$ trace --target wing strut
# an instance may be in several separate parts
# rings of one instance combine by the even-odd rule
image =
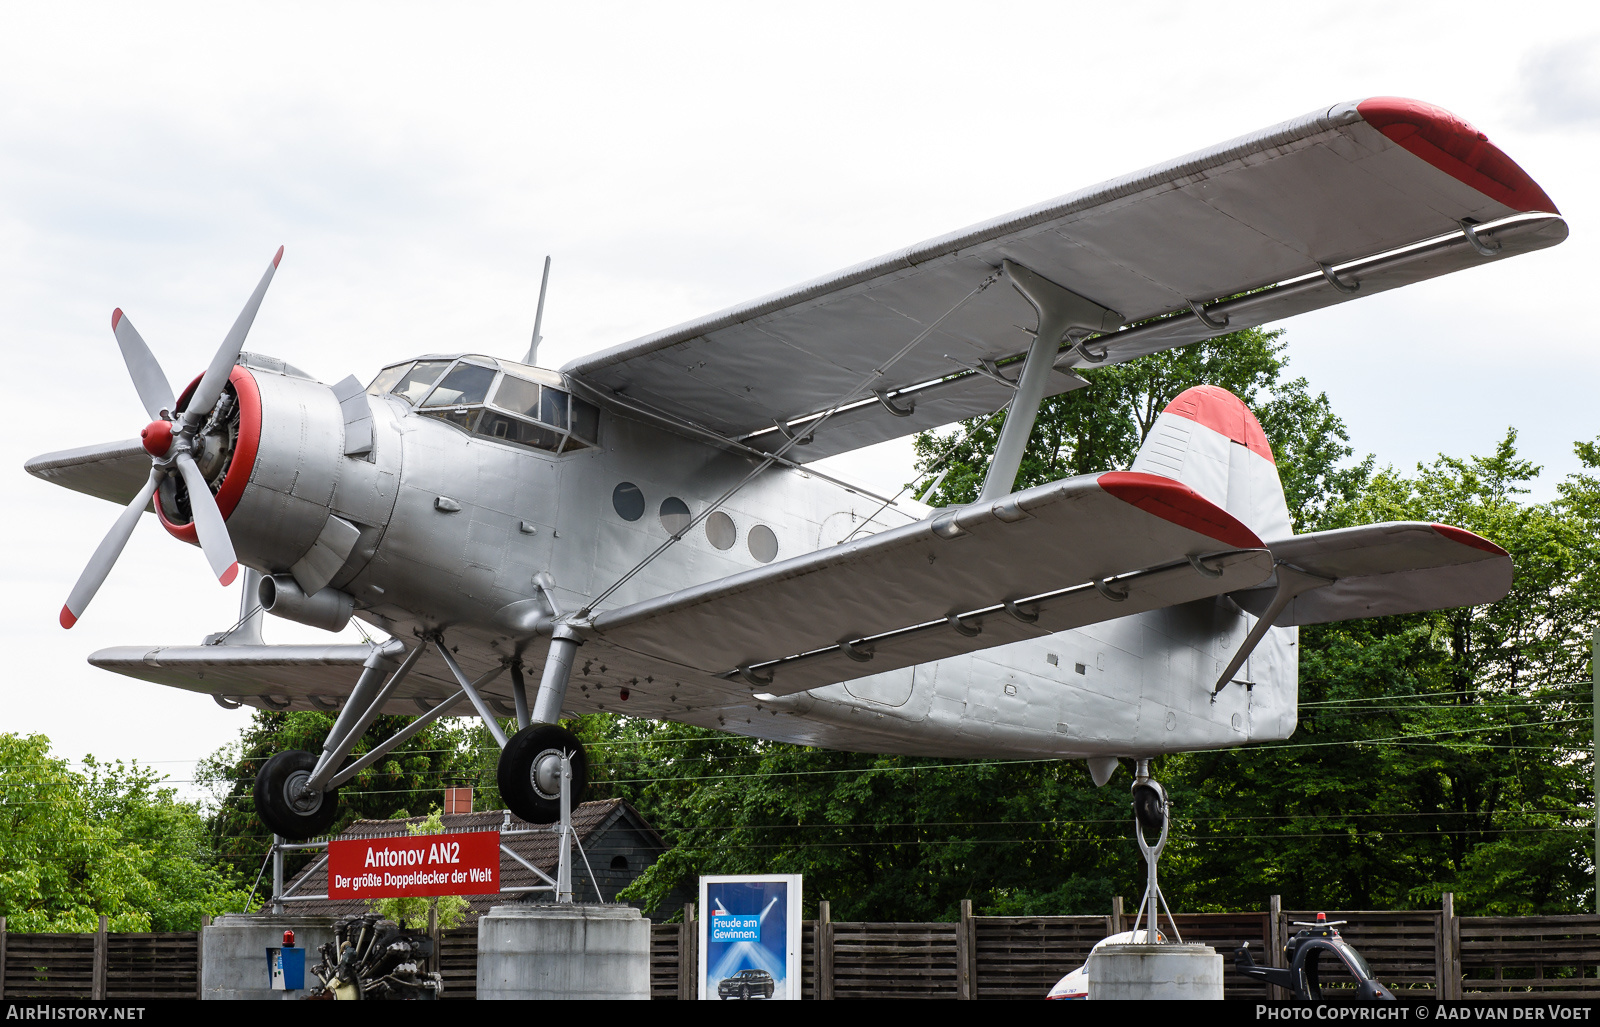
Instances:
[[[996,450],[978,500],[979,504],[1010,495],[1061,343],[1073,329],[1086,333],[1114,331],[1122,322],[1121,315],[1081,297],[1021,265],[1005,260],[1001,266],[1017,291],[1033,305],[1038,313],[1038,330],[1019,375]]]
[[[1250,656],[1289,602],[1302,593],[1334,583],[1334,579],[1311,574],[1294,568],[1284,563],[1279,563],[1276,568],[1278,584],[1272,600],[1223,672],[1219,676],[1211,695],[1211,702],[1215,703],[1217,696],[1231,681],[1233,676]]]

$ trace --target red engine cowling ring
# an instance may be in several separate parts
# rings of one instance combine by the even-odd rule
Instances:
[[[222,484],[214,497],[225,521],[237,506],[252,475],[261,437],[261,404],[259,391],[252,374],[245,367],[236,365],[230,373],[229,382],[234,388],[239,407],[238,436]],[[162,509],[159,490],[154,498],[154,508],[163,527],[175,538],[198,545],[197,533],[193,522],[179,525],[170,520]],[[182,410],[204,375],[195,378],[180,396],[176,406]]]

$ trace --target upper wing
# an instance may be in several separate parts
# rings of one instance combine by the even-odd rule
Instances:
[[[1509,591],[1515,570],[1508,552],[1471,532],[1449,526],[1416,522],[1392,522],[1306,534],[1268,543],[1274,559],[1332,582],[1297,595],[1274,621],[1277,626],[1320,623],[1476,605],[1497,601]],[[1266,610],[1275,590],[1269,586],[1232,595],[1241,606],[1259,616]]]
[[[1470,125],[1437,108],[1411,101],[1382,98],[1343,104],[863,263],[835,274],[575,360],[563,369],[577,381],[768,449],[783,442],[775,418],[799,429],[869,379],[890,403],[863,392],[790,457],[807,461],[1000,408],[1010,397],[1008,386],[968,367],[1020,357],[1038,320],[1026,301],[1003,282],[972,298],[880,376],[872,372],[947,313],[1009,259],[1112,311],[1125,328],[1094,339],[1089,355],[1116,362],[1557,243],[1567,234],[1554,205],[1533,180]],[[1205,311],[1210,324],[1188,308],[1224,297],[1239,297]],[[1057,367],[1090,362],[1076,349],[1063,352]],[[1460,222],[1492,224],[1468,239]],[[1080,383],[1053,375],[1052,393]],[[1337,284],[1322,273],[1337,267]]]
[[[595,616],[593,633],[608,645],[702,676],[743,682],[740,691],[786,694],[1257,585],[1271,573],[1270,559],[1250,529],[1176,480],[1143,473],[1111,472],[1061,481],[753,570]]]
[[[25,462],[25,471],[51,483],[126,506],[146,484],[150,474],[150,457],[138,439],[119,442],[104,443],[36,456]]]

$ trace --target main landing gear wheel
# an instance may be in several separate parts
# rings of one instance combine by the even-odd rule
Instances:
[[[527,822],[539,824],[555,823],[560,817],[560,758],[563,753],[569,754],[572,776],[570,786],[571,803],[574,808],[582,801],[587,785],[587,762],[583,746],[571,732],[555,724],[536,724],[520,731],[508,741],[499,758],[497,770],[497,781],[501,796],[510,811]]]
[[[270,830],[286,839],[301,840],[325,833],[338,816],[337,789],[301,794],[317,763],[317,757],[306,751],[285,751],[270,758],[257,775],[254,785],[254,800],[258,815]]]

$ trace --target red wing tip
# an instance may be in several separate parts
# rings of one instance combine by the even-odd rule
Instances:
[[[78,619],[65,604],[61,609],[60,618],[60,624],[65,629],[70,629],[74,626]]]
[[[1455,542],[1499,556],[1509,556],[1508,552],[1499,546],[1470,531],[1452,526],[1440,524],[1431,525],[1435,531]]]
[[[123,316],[123,312],[120,308],[116,308],[113,312],[111,322],[114,331],[116,330]]]
[[[284,253],[284,247],[280,245],[272,261],[273,267],[277,269]]]
[[[221,584],[225,586],[229,585],[236,579],[238,572],[238,565],[236,561],[220,576],[219,580]]]
[[[1395,143],[1446,174],[1517,211],[1537,211],[1559,214],[1559,210],[1537,182],[1474,126],[1445,109],[1418,100],[1379,95],[1362,100],[1356,107],[1363,120]]]

